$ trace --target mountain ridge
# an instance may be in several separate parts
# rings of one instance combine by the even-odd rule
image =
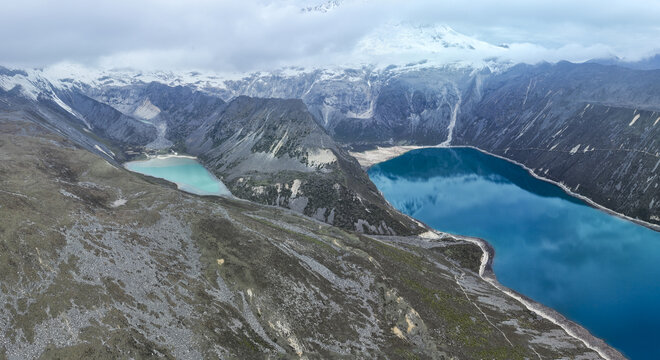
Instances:
[[[404,355],[431,359],[490,357],[521,358],[533,356],[599,358],[598,354],[549,321],[524,309],[518,302],[478,277],[480,248],[449,237],[370,237],[332,227],[286,210],[228,198],[202,197],[181,192],[157,179],[134,174],[78,147],[76,143],[43,127],[38,119],[4,112],[0,116],[0,183],[0,213],[4,219],[0,232],[5,249],[0,257],[0,268],[7,269],[0,298],[4,305],[0,311],[2,356],[9,359],[46,357],[89,358],[139,357],[144,358],[260,358],[264,356],[397,358]],[[24,187],[25,178],[32,179],[32,187]]]
[[[660,199],[650,190],[658,187],[653,160],[659,152],[653,114],[658,111],[657,82],[660,77],[659,70],[644,71],[595,64],[543,63],[536,65],[519,64],[503,70],[492,71],[488,68],[436,67],[422,62],[408,66],[383,68],[367,67],[356,69],[306,71],[302,69],[270,73],[256,73],[246,77],[223,81],[220,87],[203,82],[193,86],[191,91],[205,87],[206,96],[230,100],[238,96],[302,99],[315,120],[337,141],[355,151],[376,146],[453,144],[474,146],[520,162],[556,182],[563,182],[573,191],[617,212],[656,224],[660,223]],[[102,101],[112,102],[102,98],[105,89],[131,89],[147,86],[137,77],[137,84],[127,85],[119,78],[105,86],[78,84],[74,81],[60,82],[62,87],[85,93]],[[5,70],[0,77],[0,83],[5,88],[12,83],[20,84],[36,76],[35,82],[28,85],[28,95],[40,87],[60,89],[44,78],[19,70]],[[605,184],[606,173],[601,172],[602,180],[592,179],[589,171],[579,170],[583,161],[588,167],[605,161],[607,171],[614,176],[614,182]],[[585,144],[575,134],[588,134],[575,117],[591,116],[591,128],[598,130],[600,140],[593,134],[587,136],[593,144]],[[619,110],[617,117],[607,116],[605,124],[599,124],[596,106]],[[622,161],[642,164],[643,172],[632,169],[617,170]],[[558,143],[542,145],[543,141],[559,140],[572,138],[560,149]],[[514,96],[518,104],[506,102],[495,105],[494,100]],[[506,148],[536,150],[531,153],[521,150],[515,155],[505,153]],[[199,118],[188,113],[179,117],[181,123]],[[181,138],[165,128],[161,137]],[[619,139],[613,131],[629,134]],[[642,119],[632,122],[639,109]],[[562,131],[561,124],[574,124]],[[490,113],[494,105],[500,114]],[[564,149],[566,156],[554,151]],[[582,151],[571,152],[578,145]],[[500,137],[502,130],[510,135]]]

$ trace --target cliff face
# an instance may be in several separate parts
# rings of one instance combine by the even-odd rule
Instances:
[[[172,146],[182,149],[182,144],[186,137],[207,118],[216,115],[226,103],[221,99],[183,86],[169,86],[155,82],[130,85],[93,87],[80,90],[73,90],[73,92],[82,92],[98,101],[109,105],[127,115],[133,117],[158,128],[161,142],[151,146],[155,148],[164,148]]]
[[[0,92],[1,106],[7,112],[15,111],[32,113],[43,123],[81,145],[105,157],[113,163],[120,162],[145,150],[151,151],[172,149],[198,155],[208,168],[224,180],[234,195],[265,204],[288,208],[342,228],[373,234],[407,235],[423,232],[423,228],[415,221],[399,213],[386,202],[356,161],[318,125],[301,100],[263,99],[239,97],[228,104],[219,98],[183,87],[171,87],[156,83],[119,87],[59,90],[41,89],[37,100],[23,97],[19,86],[12,92]]]
[[[234,195],[257,202],[289,208],[320,220],[343,228],[376,234],[412,234],[424,231],[417,223],[402,215],[389,206],[356,161],[341,147],[316,123],[301,100],[262,99],[239,97],[232,101],[216,116],[209,117],[205,122],[187,137],[186,148],[188,152],[196,155],[226,183]]]
[[[70,133],[70,128],[84,126],[78,115],[90,115],[99,127],[95,134],[104,138],[105,150],[124,147],[129,143],[154,149],[173,148],[182,152],[189,136],[203,125],[217,120],[229,101],[241,95],[264,98],[301,99],[314,119],[335,142],[359,151],[378,145],[471,145],[522,163],[540,175],[565,184],[574,191],[618,212],[660,225],[659,171],[660,137],[660,70],[646,71],[594,64],[562,64],[519,65],[494,71],[463,66],[430,67],[420,63],[378,69],[373,67],[251,74],[237,80],[191,77],[168,76],[160,80],[171,85],[139,82],[145,75],[104,76],[86,83],[73,79],[52,79],[54,85],[32,73],[2,69],[0,76],[4,89],[17,84],[9,93],[42,102],[41,113],[47,119],[64,116],[70,121],[57,129]],[[359,219],[367,220],[370,226],[385,228],[361,215],[350,221],[350,227]],[[308,208],[319,212],[327,221],[332,209]],[[251,184],[243,193],[246,197],[258,184]],[[277,203],[275,194],[263,202]],[[197,136],[215,136],[196,131]],[[73,113],[60,106],[58,102],[72,109]],[[272,136],[281,136],[285,132],[273,132]],[[271,145],[277,139],[265,139]],[[295,177],[286,180],[291,185]]]
[[[598,355],[548,321],[537,316],[477,276],[481,252],[477,246],[447,237],[372,237],[351,232],[303,217],[292,211],[234,199],[189,195],[163,181],[131,173],[76,145],[73,141],[41,125],[42,119],[24,112],[1,112],[0,117],[0,267],[2,275],[0,298],[0,356],[7,359],[44,358],[248,358],[279,357],[452,358],[573,358],[598,359]]]
[[[231,83],[229,95],[223,91],[224,97],[239,94],[297,97],[303,100],[317,121],[338,141],[358,151],[375,146],[408,145],[471,145],[517,161],[535,170],[537,174],[565,184],[575,192],[584,195],[613,210],[651,223],[660,224],[660,181],[657,163],[660,157],[660,70],[643,71],[595,64],[574,64],[563,62],[557,64],[519,65],[495,73],[485,70],[454,68],[395,68],[380,70],[365,68],[333,73],[315,72],[288,78],[260,75]]]
[[[291,87],[304,99],[262,99],[239,96],[227,103],[211,94],[157,84],[139,84],[102,88],[53,88],[49,84],[0,92],[0,237],[5,250],[0,257],[3,273],[0,314],[2,348],[7,358],[80,357],[262,358],[266,354],[281,356],[396,358],[599,358],[599,354],[478,276],[482,250],[473,244],[434,232],[392,209],[343,146],[407,143],[471,144],[496,150],[510,143],[537,144],[545,132],[558,131],[559,140],[544,145],[569,151],[555,166],[607,144],[600,135],[590,138],[589,147],[573,145],[598,118],[613,122],[625,115],[627,105],[600,104],[557,87],[569,82],[540,82],[535,91],[529,80],[537,72],[548,73],[544,67],[521,67],[502,74],[445,69],[378,74],[347,71],[331,84],[318,73],[308,89]],[[126,172],[118,163],[142,150],[170,148],[195,154],[243,200],[194,196],[177,191],[167,182]],[[653,109],[636,110],[627,125],[603,129],[617,132],[610,141],[625,141],[633,148],[641,143],[654,149]],[[519,99],[525,115],[519,122],[505,119],[520,112]],[[547,95],[559,106],[549,109]],[[639,99],[641,92],[620,100]],[[576,171],[569,165],[561,176]],[[607,349],[614,359],[620,356],[615,350]],[[625,167],[615,179],[631,172]],[[27,76],[14,72],[0,76]],[[505,157],[515,148],[503,148]],[[355,86],[366,78],[367,87]],[[317,102],[307,104],[313,93]]]
[[[486,82],[483,87],[483,96],[470,110],[460,116],[456,125],[453,144],[471,145],[525,164],[539,175],[564,184],[573,191],[586,196],[598,203],[616,211],[648,222],[660,224],[660,88],[658,82],[660,71],[638,71],[590,64],[578,65],[564,63],[553,66],[526,67],[521,66]]]

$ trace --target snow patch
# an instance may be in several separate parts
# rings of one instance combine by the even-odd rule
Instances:
[[[112,208],[116,208],[124,205],[128,202],[126,201],[128,200],[120,198],[112,202],[110,205]]]
[[[656,163],[651,172],[651,173],[655,173],[656,170],[660,164],[660,158]]]
[[[113,154],[111,155],[100,147],[99,145],[94,145],[94,148],[108,156],[114,158],[115,154],[112,151],[108,150],[109,151]]]
[[[308,164],[312,166],[320,166],[333,163],[337,161],[336,157],[332,151],[328,149],[316,149],[309,152],[308,155]]]
[[[53,95],[51,98],[56,104],[69,113],[83,122],[87,128],[83,130],[91,129],[91,125],[84,119],[84,117],[75,111],[69,106],[60,99],[57,95]]]
[[[71,193],[63,189],[61,189],[59,190],[60,194],[61,194],[67,197],[69,197],[78,200],[82,200],[79,197],[74,194]]]
[[[524,104],[525,105],[528,98],[529,91],[532,84],[532,80],[531,78],[527,88],[524,100],[523,101],[522,105],[524,108]]]
[[[151,103],[149,99],[145,99],[139,107],[135,110],[133,114],[138,117],[143,119],[150,120],[159,115],[162,110]]]
[[[295,179],[291,187],[291,198],[293,198],[297,197],[301,184],[301,180],[297,179]]]
[[[288,128],[285,132],[285,133],[281,139],[279,141],[269,152],[274,156],[275,156],[284,144],[288,134]]]
[[[565,131],[567,127],[565,127],[563,128],[558,131],[553,135],[552,134],[552,138],[554,138],[559,135],[564,131]]]
[[[636,114],[638,115],[635,115],[631,122],[630,121],[629,126],[635,125],[634,124],[641,116],[641,114]]]
[[[12,76],[0,76],[0,88],[6,91],[9,91],[13,89],[17,86],[20,86],[20,91],[23,95],[32,100],[37,100],[38,96],[41,92],[28,77],[21,75],[16,75]]]
[[[419,237],[427,239],[435,239],[433,240],[441,239],[441,236],[440,236],[436,233],[432,231],[428,231],[418,235]]]
[[[446,140],[440,144],[438,145],[441,146],[448,146],[450,145],[453,138],[453,133],[456,123],[457,116],[459,109],[460,105],[462,101],[461,97],[460,92],[456,86],[454,85],[458,98],[456,103],[453,109],[449,126],[448,127],[448,135]]]

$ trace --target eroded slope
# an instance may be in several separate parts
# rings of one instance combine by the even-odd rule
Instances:
[[[530,312],[478,277],[479,248],[450,238],[382,237],[377,239],[344,231],[285,210],[232,199],[193,196],[176,190],[169,184],[124,171],[16,114],[3,114],[0,118],[0,290],[0,357],[12,359],[41,358],[313,358],[324,357],[407,358],[599,358],[556,326]]]

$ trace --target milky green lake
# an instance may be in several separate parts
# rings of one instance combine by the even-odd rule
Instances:
[[[146,160],[128,162],[123,165],[131,171],[167,180],[176,184],[180,190],[199,195],[230,195],[229,191],[225,185],[198,162],[194,158],[178,156],[169,156],[165,157],[159,157]]]

